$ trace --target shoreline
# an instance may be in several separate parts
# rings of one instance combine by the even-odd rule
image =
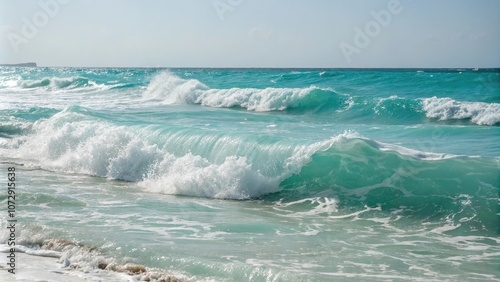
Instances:
[[[163,282],[180,282],[195,281],[194,279],[190,279],[176,275],[166,271],[149,268],[142,265],[131,263],[121,264],[116,262],[115,259],[105,257],[98,252],[96,248],[86,246],[82,246],[66,240],[56,240],[44,240],[43,244],[36,248],[32,248],[21,245],[16,246],[16,261],[15,274],[8,273],[7,256],[3,254],[9,253],[10,247],[4,244],[0,244],[0,271],[5,272],[2,276],[9,279],[0,278],[0,281],[17,281],[21,282],[36,281],[66,282],[67,281],[80,282],[99,279],[99,281],[120,282],[124,281],[131,282],[140,281]]]

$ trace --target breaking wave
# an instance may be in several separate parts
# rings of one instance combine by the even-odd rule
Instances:
[[[252,135],[241,135],[217,136],[203,130],[185,131],[174,128],[158,132],[149,128],[118,126],[93,117],[90,110],[79,107],[69,107],[47,119],[42,119],[34,123],[29,133],[11,139],[11,143],[1,145],[11,147],[5,157],[19,161],[30,167],[72,173],[84,174],[133,182],[146,191],[156,193],[239,200],[260,198],[296,200],[312,197],[325,196],[338,199],[339,207],[354,206],[358,208],[365,205],[387,209],[396,209],[403,206],[421,216],[449,216],[453,213],[461,213],[462,218],[474,218],[469,225],[479,228],[494,229],[498,190],[499,159],[431,153],[380,142],[349,131],[315,143],[299,143],[295,140],[258,140]],[[179,149],[178,144],[185,144],[190,151]]]
[[[423,99],[422,105],[424,110],[426,111],[426,116],[430,118],[435,118],[439,120],[470,120],[472,123],[480,125],[495,125],[500,123],[500,103],[468,102],[462,102],[456,101],[450,98],[441,98],[433,97],[431,98]]]
[[[487,125],[492,126],[500,123],[500,104],[496,103],[474,102],[461,102],[448,98],[423,98],[411,99],[399,97],[394,95],[386,98],[372,97],[361,97],[339,94],[332,90],[311,86],[304,88],[244,88],[214,89],[195,79],[184,79],[169,72],[161,72],[152,79],[142,97],[148,99],[160,100],[165,104],[197,104],[210,107],[223,108],[241,108],[249,111],[264,112],[278,111],[294,113],[309,113],[344,114],[338,118],[349,119],[356,117],[400,121],[410,120],[424,122],[426,118],[441,121],[458,121],[480,125]]]
[[[86,78],[82,77],[69,77],[65,78],[59,77],[54,77],[50,78],[45,78],[37,80],[19,80],[17,85],[21,88],[26,89],[37,88],[60,89],[71,89],[84,87],[95,86],[96,83]]]
[[[162,100],[165,104],[199,104],[205,106],[223,108],[243,108],[249,111],[265,112],[274,111],[282,111],[291,109],[306,110],[312,110],[321,108],[325,106],[339,108],[348,106],[348,97],[342,96],[330,90],[318,88],[313,86],[305,88],[264,88],[266,89],[249,88],[211,89],[206,85],[195,79],[183,79],[168,72],[164,72],[154,77],[147,89],[143,95],[145,98]]]

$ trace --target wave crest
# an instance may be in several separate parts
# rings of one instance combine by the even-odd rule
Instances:
[[[152,81],[143,95],[145,98],[162,100],[165,104],[199,104],[205,106],[223,108],[243,108],[249,111],[265,112],[274,111],[283,111],[289,109],[297,109],[306,110],[318,108],[327,105],[330,107],[342,107],[347,106],[347,98],[341,96],[330,90],[321,89],[313,86],[305,88],[264,88],[266,89],[249,88],[212,89],[195,79],[183,79],[168,72],[164,72],[157,75]]]
[[[94,86],[95,82],[89,80],[89,79],[82,77],[68,77],[64,78],[60,77],[54,77],[50,78],[45,78],[37,80],[18,80],[18,86],[24,89],[39,88],[44,87],[52,89],[59,89],[70,88],[70,89],[90,86]]]
[[[153,192],[160,193],[215,198],[234,199],[248,199],[279,191],[279,177],[265,176],[253,167],[245,157],[229,156],[221,163],[215,163],[203,157],[189,153],[179,156],[138,137],[127,128],[98,121],[81,113],[83,110],[79,107],[70,107],[46,120],[35,122],[32,134],[21,138],[21,142],[16,142],[16,149],[13,155],[7,157],[19,159],[27,161],[26,165],[57,171],[85,174],[134,182],[145,189]]]
[[[496,103],[472,102],[462,102],[456,101],[450,98],[441,98],[433,97],[431,98],[427,98],[422,101],[422,107],[426,112],[426,116],[430,118],[435,118],[442,121],[449,120],[456,120],[469,119],[472,123],[480,125],[495,125],[500,123],[500,104]]]
[[[148,129],[114,125],[89,115],[88,110],[80,107],[70,107],[47,119],[38,121],[32,126],[31,134],[15,138],[6,152],[11,152],[6,157],[20,160],[27,165],[51,170],[91,175],[134,182],[143,189],[155,193],[226,199],[247,199],[258,198],[294,201],[310,197],[326,197],[336,199],[339,207],[349,206],[358,208],[367,205],[388,210],[406,206],[417,214],[447,215],[461,211],[460,195],[471,195],[471,206],[461,215],[471,217],[478,208],[485,210],[485,215],[470,223],[474,228],[491,227],[497,204],[491,196],[497,192],[498,160],[422,152],[399,146],[380,142],[350,131],[313,143],[284,142],[279,140],[266,144],[257,144],[254,150],[227,152],[229,144],[253,141],[253,136],[237,136],[220,139],[207,139],[206,150],[197,150],[193,153],[175,149],[158,141],[165,136],[154,136]],[[201,131],[185,132],[184,140],[195,142],[206,133]],[[160,133],[170,135],[172,131]]]

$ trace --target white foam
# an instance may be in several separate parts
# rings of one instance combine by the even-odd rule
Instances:
[[[338,200],[334,198],[320,197],[315,197],[311,198],[307,198],[296,201],[285,203],[278,202],[274,208],[274,209],[287,212],[287,217],[294,217],[315,216],[324,214],[329,215],[338,212],[337,206]],[[299,206],[305,203],[310,203],[307,205],[313,205],[313,207],[308,209],[304,211],[296,211],[290,210],[295,206]]]
[[[425,152],[393,144],[381,142],[366,137],[362,135],[355,131],[345,131],[344,133],[336,137],[338,139],[359,139],[363,140],[373,147],[382,151],[394,151],[402,155],[409,156],[413,158],[427,161],[438,160],[460,157],[459,155],[440,153]],[[335,140],[333,141],[337,142],[340,140]]]
[[[143,94],[143,97],[151,99],[159,99],[168,104],[179,104],[188,103],[196,99],[198,91],[208,89],[208,87],[196,79],[182,79],[167,71],[160,73],[153,78]]]
[[[35,166],[41,166],[47,169],[76,173],[81,173],[99,176],[132,181],[140,180],[148,170],[148,164],[154,163],[161,155],[156,146],[147,144],[137,138],[121,127],[112,126],[108,124],[92,121],[83,115],[67,111],[63,111],[47,120],[36,122],[34,126],[34,134],[27,137],[25,142],[14,151],[12,157],[27,160],[31,160],[31,164]]]
[[[18,246],[16,249],[17,252],[21,252],[25,253],[29,255],[46,257],[61,258],[63,255],[63,253],[58,251],[50,250],[39,249],[39,250],[34,249],[30,249],[23,246]]]
[[[45,88],[48,90],[60,89],[67,88],[71,89],[81,87],[97,87],[98,85],[94,82],[83,77],[75,76],[70,77],[46,77],[41,79],[35,80],[28,80],[18,79],[16,83],[18,87],[22,89],[39,88]]]
[[[179,158],[176,158],[172,155],[165,158],[153,171],[145,180],[139,183],[140,186],[151,191],[160,193],[184,195],[229,199],[247,199],[279,191],[280,178],[263,176],[259,171],[254,171],[248,163],[246,157],[227,157],[222,164],[213,164],[201,157],[189,154]]]
[[[247,88],[215,89],[204,91],[192,102],[198,104],[214,107],[240,107],[245,108],[250,111],[266,112],[267,111],[282,111],[286,109],[296,107],[300,101],[312,91],[316,87],[310,87],[306,88],[267,88],[263,89]]]
[[[196,79],[182,79],[169,72],[162,72],[153,78],[146,91],[144,92],[143,97],[149,99],[158,99],[167,104],[199,104],[211,107],[240,107],[252,111],[264,112],[271,111],[281,111],[298,105],[304,97],[308,95],[313,90],[317,87],[299,88],[267,88],[263,89],[251,88],[211,89]]]
[[[60,282],[73,281],[77,282],[92,281],[109,281],[113,282],[134,281],[151,281],[177,279],[176,281],[184,281],[187,277],[180,274],[174,274],[161,270],[147,268],[143,266],[132,264],[120,264],[115,259],[104,256],[93,248],[76,245],[68,241],[62,240],[45,240],[43,245],[38,249],[32,249],[21,245],[17,245],[15,254],[16,262],[15,274],[7,273],[6,269],[1,269],[6,272],[0,276],[0,281],[49,281]],[[0,255],[0,264],[7,265],[7,255]],[[0,252],[8,252],[9,246],[0,244]]]
[[[18,81],[21,79],[20,76],[5,76],[7,77],[2,77],[4,78],[0,80],[0,88],[7,88],[7,89],[15,87],[18,85]]]
[[[430,118],[435,118],[441,120],[449,120],[470,119],[472,123],[480,125],[494,125],[500,122],[500,103],[468,102],[462,102],[456,101],[450,98],[441,98],[433,97],[431,98],[427,98],[422,100],[423,108],[426,112],[426,116]]]
[[[64,110],[47,120],[37,122],[33,127],[34,134],[25,138],[16,150],[9,150],[9,157],[25,160],[27,166],[40,167],[51,170],[92,175],[116,179],[139,182],[139,186],[153,192],[214,198],[245,199],[279,191],[280,176],[264,176],[259,170],[254,170],[245,157],[228,156],[222,163],[213,163],[202,157],[189,153],[182,156],[178,156],[147,143],[128,131],[124,128],[89,119],[83,115]]]
[[[457,155],[441,153],[437,153],[427,152],[416,150],[392,144],[375,141],[370,139],[371,143],[376,145],[376,147],[382,151],[395,151],[402,155],[410,156],[411,157],[417,159],[429,161],[436,160],[448,159],[458,157]]]
[[[139,186],[152,192],[170,194],[229,199],[248,199],[280,191],[280,182],[292,175],[300,171],[301,167],[310,161],[313,154],[319,151],[328,149],[336,142],[353,134],[348,132],[327,140],[308,145],[302,145],[290,150],[288,158],[285,153],[281,162],[283,168],[273,172],[262,172],[255,168],[250,160],[242,156],[227,156],[217,161],[210,160],[198,155],[187,153],[183,155],[177,155],[139,138],[127,128],[97,121],[85,115],[73,112],[69,108],[46,120],[37,121],[33,126],[33,134],[18,138],[11,145],[13,150],[7,150],[10,158],[21,159],[28,166],[58,171],[91,175],[137,182]]]

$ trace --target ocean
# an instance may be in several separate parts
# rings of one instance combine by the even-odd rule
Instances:
[[[140,281],[168,281],[168,277],[196,281],[500,281],[500,70],[454,70],[230,69],[91,68],[25,68],[1,67],[0,74],[0,181],[3,187],[0,194],[0,281]],[[12,241],[16,250],[12,264]]]

